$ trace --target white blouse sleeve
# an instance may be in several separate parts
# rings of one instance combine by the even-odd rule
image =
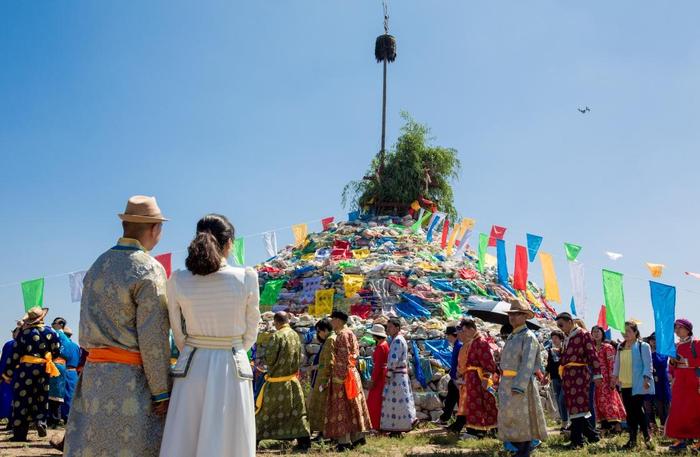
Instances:
[[[167,282],[167,304],[171,329],[173,333],[173,337],[178,350],[182,351],[185,344],[185,336],[182,329],[182,315],[180,306],[177,298],[176,273]]]
[[[257,272],[252,268],[248,267],[245,271],[245,283],[246,295],[245,312],[246,330],[243,336],[243,345],[246,350],[250,349],[256,341],[257,337],[259,320],[260,320],[259,300],[259,285]]]

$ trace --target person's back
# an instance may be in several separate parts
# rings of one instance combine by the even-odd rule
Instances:
[[[246,352],[255,343],[259,319],[259,287],[255,269],[230,267],[225,260],[232,247],[234,236],[233,226],[224,216],[209,214],[197,223],[197,234],[189,247],[185,270],[175,271],[168,283],[168,306],[173,338],[180,352],[176,365],[173,369],[174,382],[170,411],[165,426],[160,453],[164,457],[252,457],[255,453],[255,425],[252,382],[253,374]]]

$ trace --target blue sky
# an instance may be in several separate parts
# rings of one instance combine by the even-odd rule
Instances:
[[[383,31],[380,1],[314,1],[228,2],[0,2],[0,234],[6,245],[0,261],[0,285],[85,268],[120,235],[117,217],[130,194],[155,194],[170,221],[156,253],[185,249],[200,215],[214,211],[229,215],[241,235],[344,213],[339,196],[345,182],[360,177],[378,148],[380,129],[381,67],[373,58],[374,38]],[[584,246],[580,258],[586,265],[590,322],[602,302],[601,267],[624,272],[628,314],[642,320],[645,334],[653,328],[645,261],[667,264],[663,281],[679,286],[677,313],[699,321],[700,281],[684,277],[683,271],[700,271],[696,233],[700,222],[695,203],[700,193],[698,178],[700,41],[697,31],[700,3],[689,1],[490,2],[402,0],[390,3],[391,31],[398,39],[398,60],[390,66],[388,137],[393,144],[400,126],[400,109],[431,126],[439,144],[458,149],[464,170],[454,189],[461,214],[477,219],[477,231],[498,224],[508,227],[509,259],[516,243],[524,243],[527,231],[545,236],[543,250],[553,253],[565,303],[571,291],[562,243],[567,240]],[[67,276],[46,279],[46,304],[77,327],[78,305],[70,302]],[[20,287],[0,287],[0,320],[9,329],[22,312]],[[248,239],[248,261],[264,259],[261,240]],[[626,255],[615,264],[604,256],[606,249]],[[532,267],[532,278],[542,283],[538,263]],[[289,230],[279,232],[280,243],[291,241]],[[586,116],[575,111],[580,104],[592,107]]]

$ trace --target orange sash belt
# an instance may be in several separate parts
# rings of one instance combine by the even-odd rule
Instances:
[[[346,376],[344,381],[344,385],[346,393],[346,397],[350,400],[355,399],[359,394],[359,389],[356,382],[354,377],[353,370],[356,366],[356,358],[349,358],[349,365]]]
[[[114,347],[108,347],[106,348],[95,348],[89,349],[89,353],[87,359],[88,362],[97,363],[115,363],[138,366],[142,366],[143,364],[142,358],[140,352],[132,351]]]

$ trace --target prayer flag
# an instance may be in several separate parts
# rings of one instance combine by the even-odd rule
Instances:
[[[507,264],[505,245],[505,241],[501,239],[496,240],[497,252],[497,265],[498,279],[500,284],[508,286],[509,284],[509,278]]]
[[[317,276],[311,277],[304,278],[302,282],[303,286],[301,297],[301,301],[304,303],[309,303],[314,302],[315,298],[315,292],[321,288],[321,276]]]
[[[527,248],[520,245],[516,245],[515,258],[515,267],[513,281],[513,288],[517,290],[525,291],[527,290],[528,272],[528,264],[529,266]]]
[[[601,305],[599,312],[598,318],[597,325],[607,331],[608,327],[606,316],[606,309],[605,305]]]
[[[85,276],[87,272],[85,270],[80,272],[74,272],[69,275],[69,282],[71,294],[71,300],[73,303],[80,302],[82,297],[83,289],[83,283]]]
[[[331,225],[334,221],[334,217],[328,217],[321,220],[323,231],[325,231],[329,229]]]
[[[414,372],[416,379],[424,389],[427,385],[427,381],[420,362],[419,353],[418,347],[415,340],[411,340],[413,357]]]
[[[23,282],[21,284],[25,311],[27,311],[34,307],[43,307],[44,287],[44,278],[40,278]]]
[[[573,296],[572,296],[570,304],[570,311],[573,316],[578,316],[576,310],[575,301]]]
[[[232,255],[236,263],[242,267],[245,263],[245,242],[244,238],[235,238],[233,245]]]
[[[164,267],[166,274],[166,278],[170,278],[172,271],[172,253],[166,253],[153,257]]]
[[[285,279],[278,279],[276,280],[270,280],[266,282],[262,293],[260,297],[260,305],[267,306],[271,306],[276,304],[279,295],[282,288],[286,281]]]
[[[586,316],[587,299],[585,285],[584,264],[577,261],[571,261],[569,264],[573,299],[575,302],[575,306],[580,317],[585,320]]]
[[[345,298],[351,298],[356,294],[362,289],[364,282],[364,275],[358,274],[343,274],[343,281],[345,292]]]
[[[606,316],[609,326],[619,331],[624,331],[625,313],[625,309],[623,285],[623,274],[603,269],[603,283],[606,311]]]
[[[352,250],[353,258],[358,259],[365,259],[370,256],[370,250],[367,248],[362,248],[358,249]]]
[[[427,233],[427,237],[426,237],[428,242],[432,242],[433,240],[433,233],[435,228],[440,220],[442,216],[442,215],[438,213],[434,213],[433,217],[429,224],[428,232]]]
[[[611,260],[616,261],[623,257],[623,254],[612,252],[606,251],[606,254]]]
[[[581,246],[569,243],[564,243],[567,259],[572,262],[575,261],[579,254],[582,248]]]
[[[277,241],[276,232],[271,231],[263,233],[263,239],[266,252],[269,257],[275,257],[277,254]]]
[[[411,208],[415,211],[417,211],[422,208],[421,207],[418,201],[416,200],[411,203]]]
[[[650,272],[653,278],[658,278],[662,276],[663,269],[665,268],[665,265],[661,264],[650,263],[646,263],[646,265]]]
[[[357,210],[348,213],[348,221],[351,222],[358,220],[360,216],[360,212],[361,211]]]
[[[550,254],[543,252],[540,253],[540,258],[543,274],[545,293],[545,298],[549,301],[561,303],[561,300],[558,283],[552,257]]]
[[[440,305],[443,311],[445,317],[449,320],[457,320],[462,317],[461,298],[458,296],[454,298],[447,298],[442,301]]]
[[[656,350],[659,354],[671,357],[676,357],[676,350],[674,336],[675,309],[676,301],[676,288],[668,285],[652,281],[650,281],[651,300],[654,313],[656,344]]]
[[[700,279],[700,273],[686,272],[685,271],[685,275],[690,276],[696,279]]]
[[[335,290],[333,287],[329,289],[320,289],[316,291],[316,303],[315,303],[317,315],[325,315],[330,314],[333,310],[333,306]]]
[[[441,246],[442,249],[445,249],[447,245],[447,239],[449,228],[449,221],[445,216],[442,233]]]
[[[495,225],[492,226],[488,247],[495,247],[496,245],[496,240],[501,239],[503,239],[505,233],[507,229],[506,228]]]
[[[295,246],[298,247],[302,246],[307,236],[308,232],[308,228],[307,224],[298,224],[291,227],[295,240]]]
[[[447,255],[450,256],[453,254],[453,249],[455,241],[461,229],[461,224],[455,224],[449,238],[447,245]]]
[[[432,216],[432,213],[426,212],[426,213],[421,216],[423,217],[419,217],[417,221],[413,224],[411,228],[414,233],[419,231],[423,223],[431,216]]]
[[[530,262],[534,262],[534,261],[542,243],[543,237],[536,235],[530,234],[526,234],[527,239],[528,253]]]
[[[489,239],[488,235],[484,234],[485,233],[480,233],[479,237],[478,256],[478,269],[480,273],[483,273],[484,271],[486,257],[486,253],[488,245]]]

